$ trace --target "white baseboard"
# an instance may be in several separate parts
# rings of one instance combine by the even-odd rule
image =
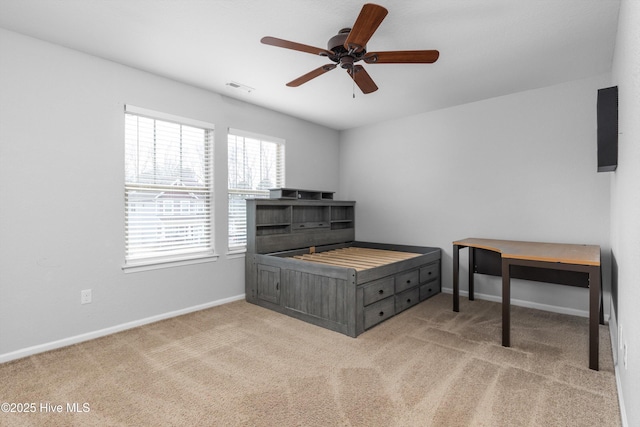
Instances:
[[[22,349],[8,353],[0,354],[0,363],[3,363],[71,345],[98,338],[140,326],[198,311],[220,305],[244,299],[246,294],[236,296],[214,301],[207,303],[153,316],[146,318],[78,335]]]
[[[627,418],[624,398],[621,385],[620,370],[619,357],[617,353],[618,349],[614,348],[617,344],[619,347],[617,336],[618,324],[615,310],[612,301],[610,311],[611,311],[610,326],[609,331],[612,344],[612,355],[614,363],[614,367],[620,411],[621,415],[621,421],[622,427],[628,427],[628,423]]]
[[[589,317],[589,314],[587,310],[580,310],[559,306],[544,304],[523,300],[513,299],[512,297],[511,304],[513,305],[546,311],[582,317]],[[496,302],[503,302],[500,296],[491,295],[475,292],[474,295],[476,299],[486,300]],[[450,294],[452,293],[452,289],[448,288],[442,288],[442,292]],[[460,295],[463,296],[468,297],[468,292],[460,290]],[[609,315],[605,315],[604,322],[608,322]]]
[[[628,427],[629,425],[627,419],[625,405],[621,387],[621,383],[619,371],[619,364],[615,364],[615,373],[617,389],[619,405],[620,407],[621,419],[622,427]]]

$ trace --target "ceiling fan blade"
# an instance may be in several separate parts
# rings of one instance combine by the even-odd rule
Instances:
[[[350,50],[352,49],[358,52],[362,51],[371,37],[388,13],[387,9],[378,5],[368,3],[364,5],[351,30],[344,44],[345,49]]]
[[[311,72],[307,73],[288,83],[287,82],[287,86],[292,87],[297,87],[323,74],[336,68],[337,64],[328,64],[320,67],[311,71]]]
[[[368,52],[363,58],[364,61],[369,64],[384,63],[434,63],[439,57],[439,51],[435,50],[409,50],[405,51]]]
[[[361,65],[355,65],[352,70],[350,67],[347,71],[364,94],[371,93],[379,89],[374,82],[370,76],[366,71]]]
[[[261,42],[268,45],[300,51],[323,56],[331,56],[335,54],[333,52],[325,49],[302,44],[273,37],[268,36],[262,38]]]

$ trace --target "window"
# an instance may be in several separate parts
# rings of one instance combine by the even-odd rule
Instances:
[[[246,205],[245,200],[249,198],[268,197],[270,188],[284,187],[284,140],[276,138],[252,134],[230,128],[228,136],[228,205],[229,251],[238,251],[244,249],[246,245]]]
[[[213,195],[212,186],[212,164],[213,126],[208,124],[127,106],[125,112],[125,265],[136,265],[197,258],[213,255],[212,216]]]

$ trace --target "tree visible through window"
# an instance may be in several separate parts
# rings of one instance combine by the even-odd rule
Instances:
[[[203,255],[213,254],[212,224],[212,129],[140,115],[135,108],[128,107],[125,116],[125,263],[132,264],[143,262],[191,258]]]
[[[249,198],[268,197],[270,188],[284,187],[284,140],[276,138],[256,135],[230,128],[228,138],[228,186],[229,250],[242,250],[246,245],[246,205],[245,200]]]

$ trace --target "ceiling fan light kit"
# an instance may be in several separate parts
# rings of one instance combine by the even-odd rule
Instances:
[[[261,39],[263,44],[309,53],[325,57],[331,60],[334,64],[326,64],[286,84],[291,87],[297,87],[339,66],[344,68],[365,95],[379,89],[362,65],[356,65],[357,62],[362,60],[368,64],[376,64],[403,63],[407,64],[434,63],[439,57],[439,52],[435,50],[418,50],[367,52],[366,45],[388,13],[387,9],[378,5],[367,3],[363,7],[352,28],[343,28],[336,35],[329,39],[326,49],[315,47],[268,36]]]

